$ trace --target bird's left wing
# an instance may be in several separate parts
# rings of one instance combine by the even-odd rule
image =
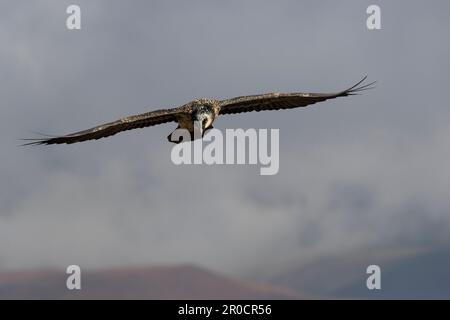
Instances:
[[[367,77],[365,77],[353,86],[343,91],[335,93],[272,93],[257,95],[238,97],[226,100],[219,101],[220,110],[220,114],[232,114],[245,112],[271,110],[288,109],[307,106],[319,102],[327,100],[356,94],[359,92],[372,88],[373,82],[367,84],[363,84]]]
[[[27,145],[71,144],[89,140],[96,140],[101,138],[108,137],[120,132],[138,128],[143,128],[173,121],[177,121],[177,115],[184,111],[183,107],[171,109],[163,109],[151,112],[125,117],[113,122],[108,123],[86,130],[62,136],[58,136],[42,139],[23,139],[33,141],[24,145]]]

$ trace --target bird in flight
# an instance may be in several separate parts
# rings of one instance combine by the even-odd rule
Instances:
[[[170,109],[163,109],[137,115],[130,116],[86,130],[62,136],[56,136],[40,139],[23,139],[33,141],[24,145],[37,145],[70,144],[91,140],[96,140],[114,135],[120,132],[172,122],[178,122],[178,129],[187,129],[193,141],[195,137],[203,137],[206,130],[213,128],[213,124],[219,115],[235,114],[244,112],[289,109],[303,107],[334,98],[355,95],[365,90],[372,89],[375,82],[363,84],[367,76],[346,90],[334,93],[272,93],[257,95],[243,96],[224,100],[204,99],[197,99],[182,106]],[[170,142],[177,143],[183,142],[181,137],[174,141],[171,134],[167,137]]]

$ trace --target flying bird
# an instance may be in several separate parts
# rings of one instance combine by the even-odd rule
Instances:
[[[158,110],[122,118],[116,121],[97,126],[90,129],[62,136],[52,136],[41,139],[23,139],[33,141],[24,145],[72,144],[89,140],[96,140],[114,135],[120,132],[140,128],[148,127],[171,122],[177,122],[179,126],[175,129],[188,129],[192,140],[196,137],[203,137],[206,130],[213,128],[213,124],[219,115],[236,114],[244,112],[289,109],[308,106],[323,101],[340,97],[350,96],[372,88],[375,82],[363,84],[367,76],[346,90],[334,93],[272,93],[244,96],[224,100],[204,99],[198,99],[176,108]],[[183,142],[181,137],[177,140],[172,139],[172,133],[167,137],[170,142],[177,143]]]

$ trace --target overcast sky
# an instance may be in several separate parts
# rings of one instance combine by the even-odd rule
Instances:
[[[90,267],[191,263],[235,275],[265,277],[330,254],[370,248],[409,251],[432,250],[450,245],[450,109],[447,99],[450,80],[449,1],[184,1],[0,1],[0,270],[66,266],[72,264]],[[19,138],[34,137],[33,131],[55,134],[70,133],[125,116],[179,105],[199,97],[223,98],[276,91],[336,91],[348,87],[365,75],[378,82],[377,88],[362,95],[325,102],[310,108],[222,117],[216,123],[215,128],[280,128],[280,171],[276,176],[260,176],[257,166],[174,166],[169,158],[172,145],[165,140],[176,124],[131,131],[103,140],[68,146],[19,148]],[[82,30],[69,32],[65,25],[67,5],[77,3],[82,9]],[[381,6],[382,30],[369,31],[366,27],[366,7],[375,2]]]

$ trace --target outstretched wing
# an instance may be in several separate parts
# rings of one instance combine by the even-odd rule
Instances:
[[[42,139],[23,139],[33,141],[24,145],[39,145],[62,144],[70,144],[90,140],[96,140],[102,138],[108,137],[120,132],[134,129],[147,127],[169,122],[177,121],[177,114],[181,114],[184,110],[181,106],[180,108],[168,109],[163,109],[155,111],[127,117],[86,130],[62,136],[58,136]]]
[[[271,93],[259,95],[245,96],[220,101],[220,114],[232,114],[245,112],[271,110],[288,109],[307,106],[319,102],[327,100],[356,94],[359,92],[373,88],[374,82],[363,84],[367,77],[367,76],[353,86],[343,91],[335,93]]]

